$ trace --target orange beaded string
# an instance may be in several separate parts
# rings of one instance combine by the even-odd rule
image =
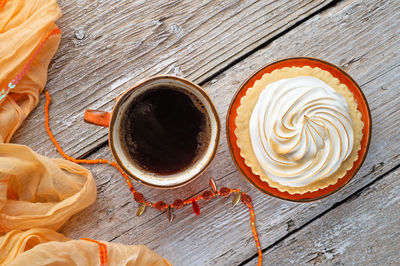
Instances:
[[[202,199],[209,200],[218,195],[222,197],[227,197],[232,193],[241,193],[241,202],[249,208],[250,213],[252,233],[256,243],[258,255],[258,265],[261,265],[262,261],[262,252],[255,225],[255,213],[251,201],[251,197],[238,189],[231,189],[223,186],[220,190],[217,190],[215,182],[211,177],[210,180],[210,185],[213,192],[208,190],[199,195],[183,201],[179,199],[175,200],[174,203],[168,205],[162,201],[158,201],[156,204],[145,200],[143,195],[135,190],[128,176],[115,162],[100,158],[95,160],[77,159],[71,157],[64,152],[52,134],[49,124],[49,114],[50,96],[48,91],[45,92],[46,100],[44,108],[45,116],[45,123],[46,131],[57,150],[65,159],[76,163],[93,164],[107,164],[116,168],[123,176],[133,195],[134,200],[139,203],[144,204],[147,206],[155,208],[161,211],[168,210],[169,212],[171,208],[180,209],[187,205],[192,204],[195,213],[199,215],[200,211],[196,202]],[[104,244],[94,240],[84,239],[86,240],[95,242],[105,246]],[[107,257],[107,252],[105,252],[105,253]],[[106,256],[105,260],[107,260]]]
[[[0,11],[3,9],[8,0],[4,0],[2,1],[0,0]]]
[[[258,265],[261,265],[262,261],[262,251],[259,240],[255,225],[255,215],[253,207],[251,203],[251,202],[247,204],[247,205],[250,211],[251,219],[251,226],[254,239],[256,243],[258,255]],[[244,193],[243,194],[244,196]]]
[[[81,240],[83,240],[91,242],[98,244],[99,248],[100,266],[105,266],[107,265],[108,257],[107,246],[99,241],[88,238],[81,238]]]
[[[133,194],[135,192],[134,188],[129,178],[126,174],[115,162],[104,159],[99,158],[94,160],[78,159],[71,157],[64,152],[54,137],[49,125],[49,109],[50,101],[51,99],[48,91],[45,92],[46,96],[46,100],[44,108],[45,116],[45,126],[47,134],[59,153],[67,160],[74,162],[78,164],[80,163],[89,164],[108,164],[114,167],[121,173],[129,187]]]

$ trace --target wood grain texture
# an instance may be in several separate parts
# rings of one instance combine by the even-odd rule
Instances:
[[[136,184],[137,189],[143,192],[148,199],[170,201],[176,198],[184,199],[208,189],[208,177],[212,176],[216,179],[219,186],[239,187],[252,195],[257,217],[257,223],[262,248],[273,247],[276,242],[286,237],[294,230],[303,226],[348,197],[400,164],[399,108],[400,98],[398,73],[400,66],[400,57],[399,24],[400,2],[394,1],[355,0],[342,2],[307,21],[227,70],[203,86],[212,97],[223,122],[231,98],[241,82],[254,71],[273,60],[289,56],[312,56],[321,58],[343,67],[361,86],[371,107],[373,124],[372,142],[366,161],[358,174],[349,185],[339,192],[325,199],[313,203],[301,204],[283,201],[266,196],[245,182],[233,164],[227,147],[224,126],[218,154],[211,167],[199,178],[183,188],[165,191],[152,189]],[[73,238],[89,237],[131,244],[140,243],[147,245],[177,265],[233,265],[238,264],[255,255],[255,246],[250,229],[248,211],[241,206],[231,207],[230,199],[221,199],[210,202],[200,202],[201,214],[199,218],[195,216],[190,207],[176,212],[176,218],[172,223],[168,222],[165,213],[161,214],[154,209],[148,210],[142,217],[134,217],[137,205],[133,200],[123,180],[114,170],[104,166],[93,166],[92,169],[97,180],[99,191],[98,199],[95,204],[74,217],[62,228],[62,232]],[[106,146],[89,158],[104,157],[110,158],[109,150]],[[290,257],[290,253],[275,254]]]
[[[264,256],[269,265],[398,265],[400,258],[399,246],[400,240],[400,196],[399,192],[400,182],[400,168],[397,169],[361,192],[356,194],[343,204],[324,215],[265,252]],[[247,265],[254,265],[258,262],[254,260]],[[282,256],[282,254],[290,254],[290,256]]]
[[[79,157],[106,140],[107,129],[85,125],[82,118],[86,108],[110,110],[114,102],[113,99],[142,79],[157,74],[164,73],[175,74],[200,82],[208,78],[219,70],[332,1],[316,0],[218,1],[212,0],[186,1],[129,1],[103,1],[81,0],[79,1],[58,1],[64,14],[58,23],[62,31],[61,45],[49,69],[49,79],[47,87],[51,93],[54,107],[51,115],[54,134],[68,153]],[[56,154],[54,149],[49,149],[49,142],[44,138],[45,130],[37,125],[43,122],[44,112],[40,107],[31,114],[12,141],[29,145],[35,150],[43,154],[52,156]]]

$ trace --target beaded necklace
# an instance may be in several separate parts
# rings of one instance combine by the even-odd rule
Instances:
[[[133,196],[134,200],[140,204],[137,212],[137,216],[142,215],[146,207],[152,207],[162,212],[166,210],[168,220],[172,221],[174,217],[173,213],[173,209],[180,209],[187,205],[191,204],[194,212],[196,215],[200,215],[200,209],[197,203],[200,200],[210,200],[218,195],[222,197],[227,197],[234,192],[235,194],[231,204],[235,205],[241,201],[244,205],[248,207],[250,214],[251,227],[254,239],[256,243],[258,255],[258,265],[261,265],[262,261],[262,252],[255,225],[255,215],[250,196],[238,189],[223,187],[218,191],[215,181],[211,177],[209,181],[212,191],[208,190],[199,195],[183,201],[179,199],[175,200],[172,204],[167,204],[163,201],[159,201],[155,203],[145,200],[144,195],[135,190],[129,178],[126,174],[115,162],[104,159],[89,160],[81,159],[76,159],[66,154],[59,145],[51,131],[49,124],[49,112],[50,96],[48,91],[45,92],[46,100],[44,108],[45,116],[45,125],[46,131],[57,150],[65,159],[80,164],[107,164],[116,168],[123,176]],[[5,98],[10,90],[15,87],[18,82],[23,76],[30,66],[32,61],[49,37],[61,33],[58,27],[47,34],[45,38],[40,43],[21,73],[5,88],[0,91],[0,101]],[[107,249],[106,245],[98,241],[86,238],[81,238],[84,240],[96,243],[99,245],[100,255],[100,265],[102,266],[107,264]],[[7,0],[0,0],[0,11],[2,10],[7,2]]]
[[[172,221],[174,217],[173,213],[173,209],[180,209],[187,205],[192,205],[193,211],[196,215],[200,215],[200,209],[197,201],[202,200],[210,200],[216,197],[216,196],[227,197],[231,194],[235,194],[232,200],[232,204],[235,205],[241,201],[244,205],[248,207],[250,214],[250,221],[253,237],[256,243],[258,256],[258,265],[261,265],[262,261],[262,252],[255,224],[255,215],[252,203],[251,197],[239,189],[223,187],[218,190],[213,178],[209,179],[211,190],[206,190],[200,195],[190,198],[186,200],[176,199],[171,205],[161,201],[154,203],[145,199],[143,194],[135,190],[134,186],[128,176],[115,162],[101,158],[93,160],[80,159],[76,159],[66,154],[62,149],[53,135],[49,125],[49,114],[50,96],[48,91],[45,92],[46,97],[46,101],[44,106],[46,131],[57,150],[65,159],[80,164],[107,164],[112,166],[118,170],[124,178],[133,196],[134,200],[140,204],[137,211],[137,216],[141,216],[147,207],[151,207],[156,209],[161,212],[166,212],[168,220]]]

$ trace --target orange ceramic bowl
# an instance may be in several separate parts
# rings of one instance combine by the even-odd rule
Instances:
[[[299,202],[308,202],[323,198],[343,188],[356,174],[364,161],[369,148],[371,132],[371,116],[368,104],[364,95],[357,83],[344,71],[338,67],[334,65],[319,59],[304,57],[295,57],[280,60],[267,65],[249,77],[240,87],[234,96],[228,110],[226,125],[227,125],[227,139],[231,155],[238,169],[249,182],[264,193],[281,199]],[[287,192],[282,192],[275,188],[269,186],[267,182],[261,181],[260,177],[252,172],[251,168],[246,165],[244,159],[240,154],[240,150],[237,144],[237,138],[234,132],[236,128],[235,119],[237,115],[237,108],[239,107],[241,98],[246,94],[247,90],[253,86],[256,80],[259,80],[266,73],[270,73],[276,69],[280,69],[284,67],[304,67],[302,66],[318,67],[329,72],[335,77],[339,79],[341,83],[345,84],[353,94],[358,104],[358,109],[362,115],[362,121],[364,122],[363,135],[361,142],[361,148],[358,155],[358,160],[354,162],[353,166],[337,183],[316,191],[302,194],[291,194]]]

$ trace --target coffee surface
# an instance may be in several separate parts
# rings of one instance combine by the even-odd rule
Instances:
[[[136,97],[130,104],[122,116],[120,140],[123,144],[125,150],[135,164],[146,170],[157,174],[166,175],[173,174],[188,168],[197,159],[201,156],[208,144],[210,137],[210,125],[204,108],[196,97],[190,93],[174,87],[165,86],[161,86],[149,90]]]

